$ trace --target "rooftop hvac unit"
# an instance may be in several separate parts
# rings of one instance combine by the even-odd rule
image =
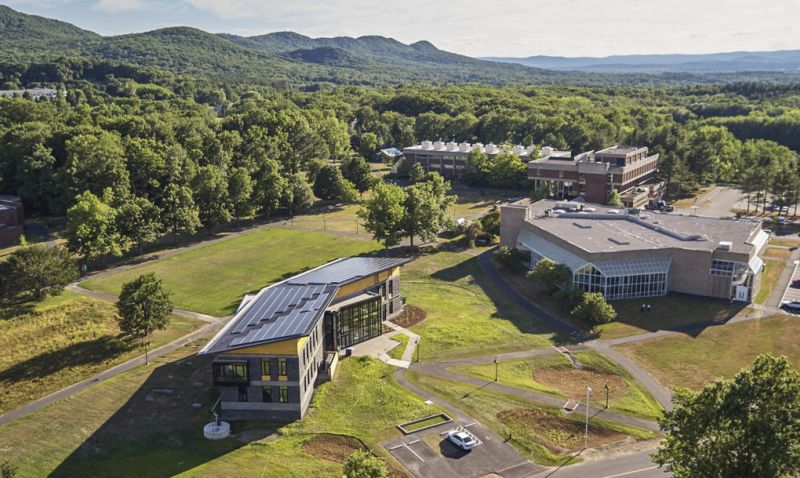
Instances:
[[[436,141],[433,145],[434,150],[443,150],[444,148],[444,143],[440,141]]]
[[[464,142],[459,144],[459,151],[462,152],[469,152],[470,150],[470,144],[466,142]]]
[[[497,146],[495,144],[491,143],[490,144],[486,146],[486,153],[493,154],[493,153],[497,153],[499,150]]]
[[[515,154],[520,155],[524,153],[525,151],[525,149],[520,145],[516,145],[512,148],[512,152]]]
[[[424,140],[421,145],[422,149],[431,149],[432,147],[432,142],[427,140]]]
[[[446,145],[446,150],[449,151],[456,151],[458,147],[458,145],[454,142],[448,142]]]
[[[546,157],[552,155],[554,151],[555,150],[551,147],[547,146],[541,148],[540,154],[542,157]]]
[[[730,241],[720,241],[718,244],[717,249],[719,250],[723,250],[727,251],[731,250],[733,243]]]

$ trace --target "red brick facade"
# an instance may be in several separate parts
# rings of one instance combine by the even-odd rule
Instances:
[[[11,196],[4,196],[0,198],[0,247],[5,247],[17,244],[24,228],[24,211],[22,202],[19,198]]]

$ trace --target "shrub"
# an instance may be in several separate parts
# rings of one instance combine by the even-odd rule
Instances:
[[[571,315],[575,318],[594,325],[609,323],[615,320],[617,316],[615,309],[606,301],[602,293],[596,292],[585,292],[579,304],[571,311]]]
[[[365,450],[358,450],[348,457],[344,464],[344,475],[348,478],[387,478],[388,472],[385,462],[380,458]]]
[[[20,297],[40,301],[44,299],[49,295],[57,295],[64,291],[65,286],[79,277],[78,267],[68,251],[60,246],[49,248],[43,245],[33,245],[20,248],[12,253],[6,261],[0,264],[0,298],[7,300],[14,300]]]

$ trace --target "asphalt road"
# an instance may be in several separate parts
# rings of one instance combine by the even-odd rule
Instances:
[[[671,473],[665,471],[652,462],[649,455],[653,451],[645,451],[621,456],[607,460],[591,461],[561,468],[553,469],[535,475],[531,478],[654,478],[661,478],[672,477]]]

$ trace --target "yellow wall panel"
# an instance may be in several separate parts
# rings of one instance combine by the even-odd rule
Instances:
[[[245,348],[228,351],[223,353],[223,355],[299,355],[308,340],[308,336],[295,339],[291,339],[283,341],[253,346]]]

